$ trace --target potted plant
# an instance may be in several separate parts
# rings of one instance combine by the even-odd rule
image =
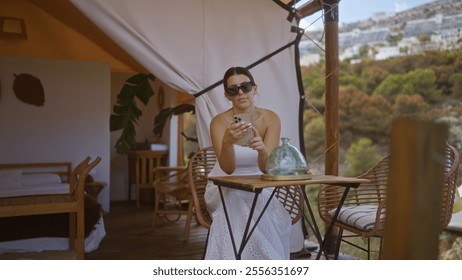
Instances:
[[[151,86],[150,81],[155,81],[156,77],[151,74],[145,74],[139,73],[127,79],[117,97],[117,103],[113,107],[113,112],[110,117],[110,131],[122,130],[121,136],[116,142],[115,147],[118,154],[127,154],[132,150],[136,148],[136,125],[142,113],[136,104],[136,99],[147,105],[150,99],[155,93]],[[155,118],[153,131],[154,135],[161,137],[166,123],[173,115],[178,115],[190,112],[195,113],[195,107],[191,104],[181,104],[175,107],[163,108]],[[188,137],[182,132],[181,134],[189,141],[197,142],[197,138]]]

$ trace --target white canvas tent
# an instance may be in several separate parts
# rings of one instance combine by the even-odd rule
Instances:
[[[119,0],[71,0],[72,3],[120,46],[155,76],[167,84],[182,91],[197,95],[196,102],[197,133],[201,147],[210,146],[209,124],[212,117],[231,106],[225,99],[220,81],[225,71],[232,66],[250,67],[258,86],[259,97],[257,106],[264,107],[276,111],[282,119],[282,135],[290,138],[292,144],[298,147],[303,144],[300,137],[301,113],[299,109],[303,106],[303,92],[301,82],[299,78],[298,47],[299,32],[292,32],[292,27],[297,25],[295,17],[288,20],[291,9],[279,1],[263,0],[235,0],[231,1],[213,0],[186,0],[164,1],[142,0],[131,1]]]
[[[201,147],[210,146],[209,124],[213,116],[227,109],[231,106],[225,99],[220,81],[226,69],[232,66],[250,67],[258,86],[258,106],[271,109],[280,115],[282,126],[282,135],[290,138],[292,144],[300,148],[303,144],[299,129],[302,125],[303,89],[300,78],[298,48],[301,32],[291,32],[297,24],[294,17],[290,16],[291,9],[278,1],[262,0],[235,0],[231,1],[213,0],[156,1],[150,0],[127,1],[123,0],[71,0],[71,2],[121,47],[155,76],[170,86],[195,95],[197,136]],[[292,252],[300,251],[303,247],[303,234],[299,223],[292,235]]]

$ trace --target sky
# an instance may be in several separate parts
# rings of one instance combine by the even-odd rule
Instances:
[[[434,0],[340,0],[339,7],[339,25],[343,24],[355,22],[372,17],[375,13],[382,12],[389,14],[403,11],[417,6],[436,1]],[[310,25],[309,30],[313,27],[317,28],[322,27],[322,18],[318,19],[322,14],[319,12],[304,19],[304,21],[301,25],[301,27],[306,28]]]

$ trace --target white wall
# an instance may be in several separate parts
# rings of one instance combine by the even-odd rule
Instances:
[[[0,57],[0,81],[1,85],[0,108],[0,163],[9,163],[61,161],[71,161],[74,166],[87,156],[95,157],[99,156],[103,159],[96,168],[93,177],[97,180],[107,182],[107,187],[99,194],[99,200],[105,211],[109,211],[109,195],[111,186],[110,177],[110,135],[109,130],[110,102],[110,66],[102,63],[17,57]],[[13,91],[14,74],[27,73],[40,79],[45,92],[45,105],[40,107],[24,103],[17,99]]]

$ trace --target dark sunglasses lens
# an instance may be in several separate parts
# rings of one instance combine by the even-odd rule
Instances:
[[[247,93],[251,91],[252,89],[252,83],[250,82],[246,82],[242,84],[241,85],[240,87],[244,93]]]
[[[226,91],[229,95],[234,96],[238,94],[239,92],[239,87],[235,86],[231,86],[233,87],[228,87],[226,90]]]

